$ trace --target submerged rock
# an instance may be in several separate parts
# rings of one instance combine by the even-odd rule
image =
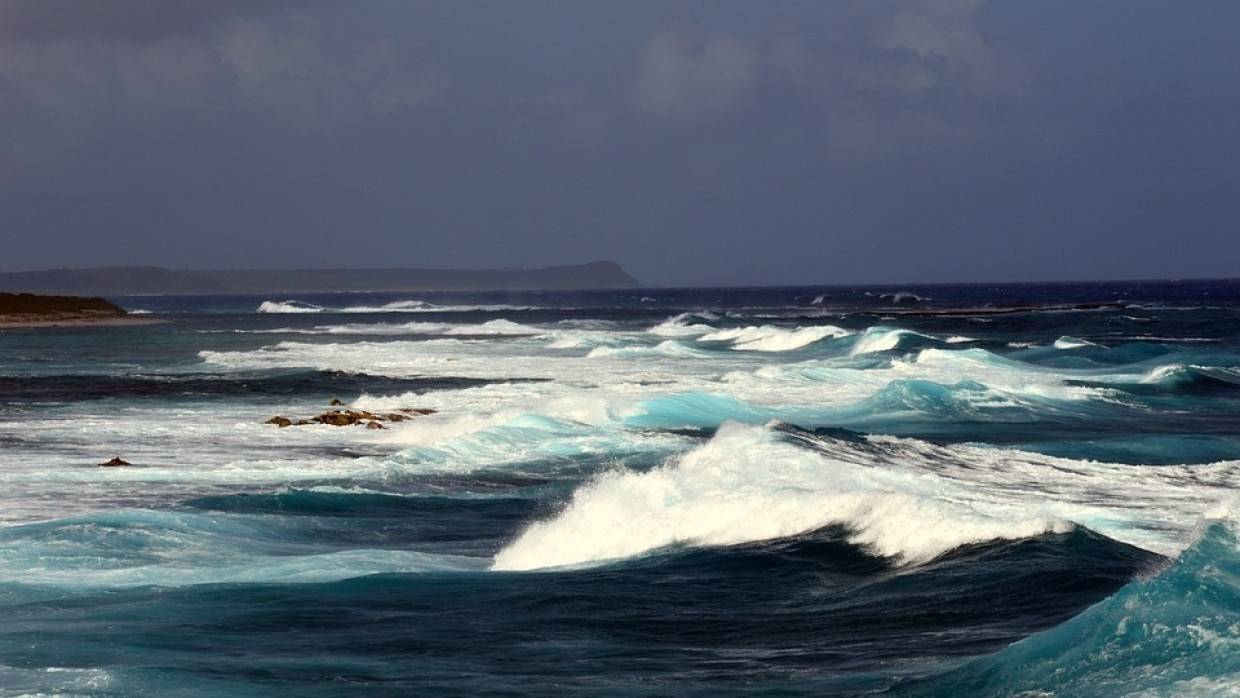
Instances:
[[[377,421],[371,421],[367,423],[367,429],[373,429],[371,430],[380,429],[385,429],[386,427],[381,423]]]
[[[292,425],[292,420],[281,416],[275,416],[265,422],[265,424],[274,424],[280,427],[286,427]]]
[[[98,464],[99,467],[111,467],[128,466],[132,464],[118,457],[115,457],[110,460],[106,462]]]

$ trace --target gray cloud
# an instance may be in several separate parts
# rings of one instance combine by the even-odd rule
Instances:
[[[730,109],[749,98],[757,84],[761,65],[759,52],[750,44],[727,35],[712,35],[696,40],[668,32],[660,32],[653,35],[641,53],[635,92],[635,106],[643,113],[662,118],[690,118],[714,114]]]
[[[614,256],[651,283],[720,283],[1228,274],[1240,219],[1240,174],[1229,154],[1240,150],[1240,89],[1229,67],[1240,62],[1240,50],[1228,29],[1240,22],[1240,4],[1219,0],[1175,6],[1109,0],[1042,4],[899,0],[659,1],[551,0],[536,3],[363,0],[350,3],[0,0],[0,236],[10,268],[112,263],[151,263],[177,266],[414,265],[537,265]]]

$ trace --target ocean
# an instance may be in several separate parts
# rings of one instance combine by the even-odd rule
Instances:
[[[583,695],[1179,696],[1240,695],[1240,281],[721,289],[638,289],[583,292],[341,294],[115,297],[156,325],[0,330],[0,695],[130,696]],[[333,410],[374,413],[378,427],[294,424]],[[130,466],[99,467],[116,456]]]

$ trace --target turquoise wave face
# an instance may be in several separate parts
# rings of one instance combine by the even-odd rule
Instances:
[[[911,695],[1010,695],[1024,692],[1101,698],[1120,695],[1185,696],[1234,695],[1240,673],[1240,546],[1233,523],[1215,522],[1207,526],[1199,539],[1162,572],[1130,583],[1115,594],[1054,629],[1031,636],[1002,651],[908,690]]]

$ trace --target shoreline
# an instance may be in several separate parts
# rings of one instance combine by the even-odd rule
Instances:
[[[165,319],[126,316],[38,318],[18,316],[8,316],[0,315],[0,330],[15,329],[60,328],[72,327],[117,326],[135,326],[167,323]]]

